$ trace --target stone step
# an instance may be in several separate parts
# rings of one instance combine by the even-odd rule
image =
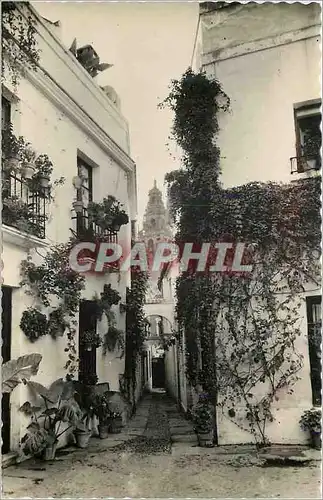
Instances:
[[[194,434],[178,435],[179,434],[173,435],[171,437],[172,442],[177,443],[192,443],[197,444],[197,437],[195,433]]]

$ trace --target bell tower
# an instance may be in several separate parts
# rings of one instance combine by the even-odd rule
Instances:
[[[143,228],[139,235],[140,240],[144,242],[151,253],[153,255],[157,243],[161,241],[170,240],[173,238],[171,226],[169,222],[169,213],[164,204],[162,197],[162,193],[158,188],[155,179],[153,187],[148,194],[148,201],[143,220]],[[158,280],[160,275],[160,271],[156,271],[154,272],[150,272],[147,295],[147,299],[149,302],[162,300],[162,294],[158,287]]]
[[[171,228],[169,224],[169,217],[162,198],[162,192],[157,188],[157,184],[155,179],[153,188],[148,192],[148,201],[143,222],[143,229],[140,236],[147,241],[151,238],[155,241],[158,239],[171,238],[172,234]]]

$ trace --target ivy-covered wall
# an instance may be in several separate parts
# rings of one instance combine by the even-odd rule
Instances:
[[[167,175],[173,215],[178,227],[177,240],[192,241],[198,246],[205,242],[231,242],[234,248],[239,241],[248,244],[242,263],[252,265],[250,274],[199,272],[194,264],[177,279],[177,303],[178,339],[185,335],[186,366],[188,380],[196,393],[207,392],[216,410],[216,443],[254,441],[261,446],[273,442],[304,442],[306,437],[302,437],[298,422],[302,411],[311,406],[311,397],[305,319],[305,293],[319,289],[320,221],[320,177],[289,184],[251,182],[233,189],[224,189],[221,180],[221,151],[217,143],[220,116],[230,110],[229,102],[219,82],[188,70],[181,79],[172,82],[171,91],[165,102],[174,111],[173,136],[183,152],[181,169]],[[229,252],[224,264],[232,263],[233,253]],[[288,419],[291,423],[286,431],[284,424]],[[236,430],[228,426],[227,421],[235,425]]]

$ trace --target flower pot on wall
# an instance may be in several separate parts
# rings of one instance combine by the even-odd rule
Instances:
[[[31,179],[33,176],[35,172],[35,166],[31,163],[27,163],[23,165],[22,170],[22,177],[24,177],[26,179]]]

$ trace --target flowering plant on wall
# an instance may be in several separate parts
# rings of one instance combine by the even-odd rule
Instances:
[[[97,225],[103,230],[109,230],[115,232],[119,231],[121,227],[129,222],[129,218],[124,209],[122,207],[124,206],[113,196],[109,195],[108,197],[103,199],[101,203],[93,202],[89,203],[88,210],[89,221]]]

